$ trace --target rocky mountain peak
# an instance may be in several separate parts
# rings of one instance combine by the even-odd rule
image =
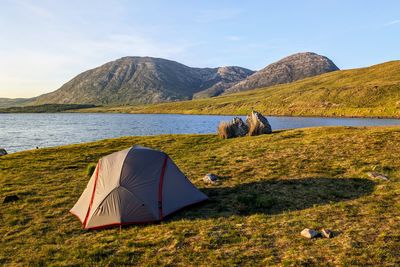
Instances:
[[[327,57],[310,52],[304,52],[302,53],[297,53],[289,56],[269,65],[226,90],[224,93],[230,93],[248,90],[262,87],[266,87],[278,84],[288,83],[305,78],[314,76],[333,71],[339,70],[339,68]]]

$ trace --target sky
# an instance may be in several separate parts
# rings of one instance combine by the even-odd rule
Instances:
[[[81,72],[125,56],[149,56],[171,59],[192,67],[212,67],[234,65],[256,70],[293,53],[309,51],[324,55],[332,59],[339,68],[345,69],[369,66],[387,61],[400,59],[400,1],[353,0],[339,1],[301,0],[260,1],[186,0],[179,1],[169,0],[116,1],[62,0],[53,1],[0,0],[0,97],[31,97],[56,90],[63,84]]]

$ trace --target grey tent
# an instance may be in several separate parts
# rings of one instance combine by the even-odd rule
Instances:
[[[82,224],[84,229],[100,228],[109,226],[160,221],[166,216],[186,206],[206,200],[207,196],[198,190],[185,176],[168,156],[164,152],[139,146],[135,146],[130,148],[111,154],[100,159],[93,174],[81,196],[70,212],[78,217]]]

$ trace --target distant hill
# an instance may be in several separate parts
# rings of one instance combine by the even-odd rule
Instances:
[[[251,70],[238,67],[206,68],[192,68],[174,61],[159,58],[143,57],[125,57],[120,59],[107,63],[99,67],[83,72],[65,84],[56,91],[37,97],[31,104],[60,103],[58,104],[75,103],[106,104],[129,104],[152,103],[190,99],[197,93],[204,90],[218,90],[218,88],[226,88],[230,86],[234,83],[242,80],[253,73]]]
[[[309,77],[315,76],[329,72],[335,71],[340,69],[328,58],[311,52],[305,52],[303,53],[298,53],[284,58],[270,65],[248,77],[242,81],[237,83],[223,92],[225,94],[243,91],[263,87],[268,87],[273,85],[289,83]]]
[[[174,113],[197,114],[246,114],[253,109],[269,115],[318,116],[355,116],[386,117],[400,117],[400,61],[392,61],[385,63],[364,68],[336,71],[305,79],[288,84],[284,84],[206,99],[202,99],[172,103],[167,103],[137,107],[125,107],[108,109],[112,112],[148,113]],[[99,108],[98,111],[107,111],[108,108]]]
[[[92,104],[42,104],[44,105],[26,106],[16,107],[0,108],[0,113],[53,113],[67,111],[78,109],[92,108],[96,106]]]
[[[0,108],[5,108],[19,106],[23,105],[31,101],[31,99],[25,98],[0,98]]]

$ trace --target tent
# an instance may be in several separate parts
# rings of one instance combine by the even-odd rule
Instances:
[[[81,196],[70,212],[78,217],[84,229],[102,228],[110,226],[161,221],[166,216],[182,208],[208,199],[208,197],[197,189],[185,176],[166,153],[159,151],[139,146],[136,146],[111,154],[100,159],[93,174]]]

